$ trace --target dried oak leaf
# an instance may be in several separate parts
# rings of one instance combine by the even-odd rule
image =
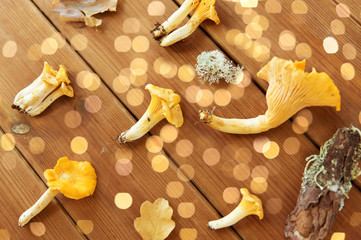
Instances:
[[[102,20],[91,16],[107,11],[116,11],[116,8],[118,0],[53,0],[52,7],[53,11],[60,12],[60,19],[64,21],[76,21],[85,22],[86,25],[92,27],[99,26],[102,22]]]
[[[143,240],[162,240],[166,238],[171,232],[175,226],[175,222],[171,218],[173,213],[173,209],[169,206],[168,201],[163,198],[158,198],[154,203],[148,202],[150,201],[145,201],[141,206],[140,211],[141,217],[136,218],[134,222],[134,226],[138,233],[142,236]]]

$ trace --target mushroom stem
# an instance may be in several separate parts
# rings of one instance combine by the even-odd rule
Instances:
[[[177,27],[187,16],[193,9],[197,7],[200,1],[201,0],[185,0],[184,2],[179,9],[172,14],[165,22],[160,25],[158,25],[151,31],[153,35],[153,37],[157,40],[162,38],[165,36]]]
[[[205,110],[201,110],[199,114],[200,120],[204,122],[211,127],[217,130],[228,133],[241,134],[253,134],[263,132],[268,130],[271,128],[269,124],[267,124],[267,120],[265,115],[260,115],[254,118],[246,119],[227,118],[223,118],[213,115],[211,111]]]
[[[19,219],[18,223],[19,227],[23,227],[26,224],[34,217],[44,209],[59,192],[59,190],[49,188],[39,199],[36,203],[22,214]]]
[[[149,131],[159,122],[165,118],[165,116],[161,114],[150,114],[149,110],[147,110],[139,120],[128,130],[122,133],[118,136],[118,141],[120,144],[124,144],[124,143],[136,140],[143,136]]]
[[[220,219],[208,222],[208,227],[212,229],[212,230],[216,230],[222,228],[228,227],[233,225],[248,215],[240,206],[237,206],[234,210],[227,215]]]

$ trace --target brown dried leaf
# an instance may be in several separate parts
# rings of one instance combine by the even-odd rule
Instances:
[[[142,204],[140,209],[141,217],[136,218],[134,222],[134,226],[138,233],[142,236],[143,240],[162,240],[166,238],[171,232],[175,226],[175,222],[171,218],[173,213],[173,209],[169,206],[168,201],[163,198],[159,198],[153,203],[146,201]]]

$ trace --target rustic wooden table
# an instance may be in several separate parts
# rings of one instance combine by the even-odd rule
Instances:
[[[162,49],[152,37],[150,31],[156,22],[162,22],[177,9],[182,0],[120,0],[116,12],[101,14],[103,24],[97,28],[86,27],[81,23],[66,23],[59,20],[59,14],[51,11],[51,0],[13,1],[1,0],[0,26],[2,54],[0,54],[0,206],[0,239],[141,239],[133,226],[134,219],[140,215],[139,210],[141,203],[162,197],[167,199],[174,211],[173,218],[177,226],[167,239],[284,239],[284,221],[295,205],[307,156],[318,153],[321,145],[334,134],[339,127],[354,125],[360,128],[361,116],[360,91],[361,55],[361,6],[357,0],[284,1],[276,0],[259,1],[257,8],[242,8],[238,0],[217,0],[216,9],[221,20],[219,26],[208,20],[184,41]],[[232,135],[216,131],[198,121],[198,109],[216,107],[217,115],[242,118],[258,116],[266,111],[265,92],[268,84],[255,76],[258,70],[273,56],[296,60],[307,59],[307,71],[313,67],[330,75],[340,90],[342,99],[341,111],[326,107],[314,107],[303,110],[282,125],[265,133],[253,135]],[[96,170],[98,182],[94,195],[80,200],[71,200],[59,194],[48,207],[23,228],[16,226],[19,215],[35,202],[47,188],[43,173],[45,169],[52,168],[61,156],[68,156],[71,160],[89,160]],[[16,93],[32,82],[41,72],[45,60],[55,67],[61,64],[67,68],[75,93],[75,98],[61,97],[39,116],[33,117],[20,113],[10,107]],[[148,83],[172,89],[182,97],[181,105],[185,121],[183,126],[177,130],[165,121],[160,122],[149,134],[138,140],[122,146],[113,143],[118,134],[131,127],[145,111],[150,101],[150,95],[143,87]],[[250,72],[253,81],[244,86],[217,84],[211,86],[200,84],[193,70],[197,57],[202,51],[219,50]],[[263,200],[265,218],[261,221],[255,216],[248,217],[230,228],[214,231],[207,228],[207,222],[229,213],[240,201],[239,190],[244,186]],[[344,232],[347,240],[361,239],[361,177],[355,182],[343,209],[336,220],[326,240],[335,232]],[[11,129],[16,123],[25,123],[32,128],[26,135],[14,134]],[[262,146],[270,141],[268,151],[262,151]],[[153,163],[161,158],[159,165]]]

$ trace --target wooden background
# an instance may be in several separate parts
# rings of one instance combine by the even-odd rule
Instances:
[[[235,1],[217,1],[216,9],[221,20],[219,26],[207,20],[187,40],[163,49],[152,38],[150,31],[155,23],[162,22],[177,9],[182,0],[119,0],[116,12],[100,14],[103,24],[97,28],[89,28],[80,23],[67,23],[60,21],[57,13],[51,11],[51,0],[11,1],[1,0],[0,45],[0,132],[1,136],[0,159],[0,239],[141,239],[133,226],[134,219],[139,216],[140,205],[147,200],[152,202],[159,197],[167,198],[174,211],[173,218],[177,226],[167,239],[283,239],[284,222],[288,213],[294,208],[300,187],[306,157],[318,153],[319,147],[341,127],[353,125],[360,128],[361,116],[360,91],[361,55],[361,7],[357,0],[286,1],[268,0],[259,1],[258,8],[244,9]],[[246,118],[264,113],[267,108],[265,98],[267,83],[255,76],[258,70],[273,56],[297,60],[307,59],[307,71],[313,67],[330,75],[340,90],[342,102],[341,111],[325,107],[315,107],[304,110],[277,128],[261,134],[251,135],[234,135],[217,132],[198,121],[198,109],[217,107],[215,113],[219,116]],[[81,200],[71,200],[59,194],[47,208],[22,229],[17,226],[18,217],[37,200],[47,188],[43,171],[54,166],[61,156],[68,156],[71,160],[89,160],[97,171],[98,183],[94,195]],[[41,72],[44,60],[56,67],[61,64],[67,68],[75,93],[75,98],[61,97],[38,117],[31,117],[9,108],[16,93],[31,83]],[[143,87],[148,83],[172,89],[182,97],[181,105],[185,122],[177,131],[163,120],[149,134],[134,142],[121,146],[113,143],[118,134],[131,127],[145,111],[150,101],[149,93]],[[248,86],[230,86],[225,84],[201,85],[192,69],[200,52],[219,49],[236,63],[245,67],[253,77]],[[250,216],[230,228],[214,231],[207,228],[207,222],[219,218],[232,210],[240,201],[239,190],[244,186],[262,199],[265,216],[263,220]],[[330,239],[334,232],[344,232],[347,239],[361,239],[361,177],[355,182],[343,209],[326,239]],[[12,125],[24,123],[31,127],[29,134],[19,135],[12,132]],[[152,164],[152,159],[158,155],[164,156],[169,164],[161,165],[162,172]],[[339,46],[323,44],[328,36],[334,38]],[[271,141],[269,151],[262,152],[262,145]],[[261,32],[252,29],[256,22],[262,28]],[[246,39],[246,33],[255,39]],[[79,146],[71,148],[71,142]]]

